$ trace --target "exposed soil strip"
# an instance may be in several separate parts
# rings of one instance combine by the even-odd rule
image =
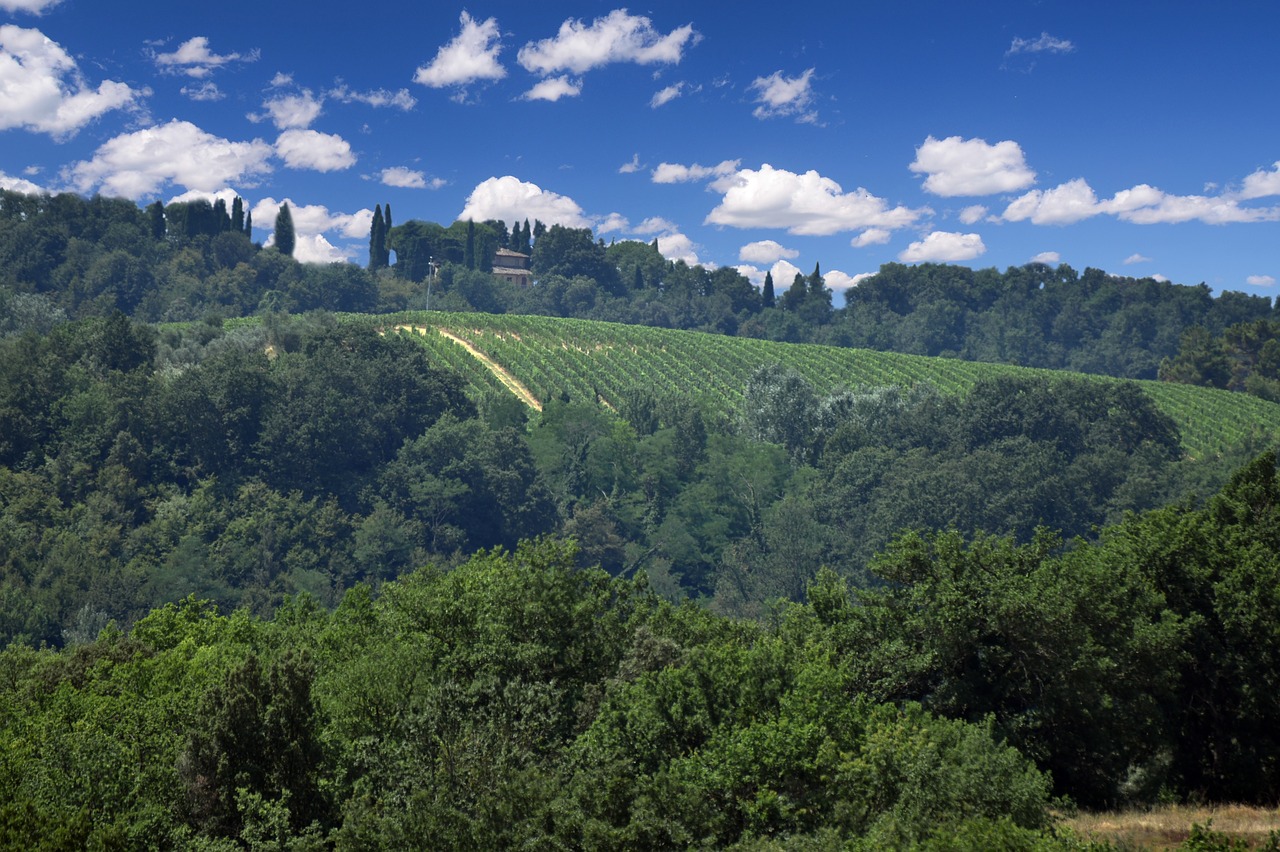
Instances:
[[[441,335],[464,348],[467,352],[481,362],[500,382],[529,407],[541,412],[543,407],[537,398],[507,370],[466,340],[442,328],[435,329]],[[397,326],[397,330],[406,329],[425,335],[430,330],[426,326]]]

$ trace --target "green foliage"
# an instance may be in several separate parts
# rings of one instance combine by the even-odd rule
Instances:
[[[290,209],[287,202],[281,205],[276,217],[274,231],[274,244],[277,251],[286,256],[292,256],[295,248],[296,238]]]

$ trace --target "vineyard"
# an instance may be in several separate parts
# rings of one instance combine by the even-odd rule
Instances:
[[[841,387],[932,384],[944,393],[962,393],[981,378],[1005,373],[1061,375],[1050,371],[939,358],[805,344],[791,344],[684,331],[553,317],[413,312],[386,317],[351,317],[349,321],[372,322],[413,334],[441,364],[462,374],[474,391],[511,391],[512,380],[541,402],[565,393],[572,399],[594,399],[616,407],[626,391],[639,385],[658,395],[669,394],[697,398],[704,407],[726,416],[737,410],[750,374],[761,365],[777,362],[794,369],[823,394]],[[1268,445],[1280,438],[1280,405],[1242,394],[1171,383],[1140,382],[1160,407],[1178,423],[1185,449],[1192,455],[1216,454],[1247,441]],[[1101,383],[1118,381],[1104,376],[1083,376]],[[493,366],[484,363],[461,343],[486,357]],[[495,365],[505,376],[495,375]]]

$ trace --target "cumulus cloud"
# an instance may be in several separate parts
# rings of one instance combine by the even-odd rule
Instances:
[[[3,24],[0,28],[0,130],[20,128],[61,138],[73,136],[84,126],[107,112],[133,105],[137,100],[150,94],[149,89],[136,90],[124,83],[105,81],[93,88],[86,82],[73,59],[62,47],[37,30]]]
[[[582,91],[582,80],[573,80],[566,76],[561,76],[541,80],[522,96],[527,100],[541,100],[553,102],[557,101],[563,97],[577,97]]]
[[[1280,220],[1280,208],[1253,208],[1241,206],[1233,196],[1171,195],[1147,184],[1142,184],[1117,192],[1111,199],[1100,199],[1084,179],[1078,178],[1048,190],[1034,190],[1012,201],[1002,215],[1006,221],[1030,221],[1034,224],[1069,224],[1099,215],[1108,214],[1138,224],[1178,223],[1192,221],[1215,224]]]
[[[799,174],[763,164],[759,170],[743,169],[712,184],[713,188],[723,193],[722,201],[707,215],[706,223],[746,228],[783,228],[792,234],[824,236],[847,231],[860,231],[877,228],[891,231],[914,224],[925,211],[890,205],[862,188],[846,194],[838,183],[813,171]]]
[[[1251,286],[1260,287],[1271,287],[1276,285],[1276,278],[1269,275],[1251,275],[1246,277],[1246,283]]]
[[[630,15],[625,9],[617,9],[587,25],[576,19],[567,19],[562,23],[556,36],[527,44],[520,49],[516,59],[526,70],[545,76],[567,71],[578,74],[612,63],[629,62],[643,65],[656,63],[675,64],[681,61],[685,48],[697,43],[700,37],[690,24],[678,28],[665,35],[654,29],[648,17]]]
[[[425,173],[401,166],[381,170],[380,180],[383,185],[401,188],[427,188]]]
[[[662,184],[698,181],[710,178],[718,178],[730,175],[737,171],[741,160],[726,160],[714,166],[703,166],[698,164],[686,165],[662,162],[652,173],[652,182]]]
[[[992,145],[981,139],[966,139],[956,136],[939,139],[929,136],[916,152],[916,157],[909,167],[911,171],[928,175],[922,187],[932,194],[943,196],[972,196],[1002,193],[1023,189],[1035,182],[1036,173],[1027,166],[1023,152],[1016,142],[1005,140]]]
[[[759,119],[794,116],[801,123],[813,123],[817,121],[817,114],[811,107],[814,96],[811,83],[816,69],[810,68],[797,77],[786,77],[780,70],[768,76],[756,78],[749,88],[757,93],[756,98],[757,106],[752,114]]]
[[[170,198],[167,203],[185,203],[200,200],[207,201],[211,204],[218,200],[222,200],[230,210],[235,198],[240,194],[228,186],[215,191],[190,190]]]
[[[739,259],[751,263],[771,264],[781,259],[793,259],[799,256],[799,251],[787,248],[773,240],[763,240],[749,243],[741,247],[739,251]]]
[[[460,16],[461,30],[458,36],[440,48],[430,64],[418,68],[414,76],[414,82],[433,88],[456,88],[463,90],[470,84],[479,81],[495,81],[506,77],[506,70],[497,59],[502,49],[500,28],[495,18],[491,17],[482,22],[477,22],[464,10]],[[457,98],[465,98],[465,92],[460,90]]]
[[[343,170],[355,164],[356,160],[349,143],[339,135],[322,133],[314,130],[292,129],[280,133],[275,146],[276,152],[290,169],[308,169],[323,172]]]
[[[411,95],[407,89],[400,89],[394,92],[384,89],[379,89],[362,92],[351,89],[344,84],[339,84],[324,94],[328,97],[345,104],[360,103],[376,108],[393,107],[407,112],[413,109],[418,101]]]
[[[922,240],[913,242],[897,256],[902,262],[950,262],[971,260],[985,253],[986,248],[979,234],[974,233],[964,234],[951,232],[933,231]]]
[[[639,171],[644,167],[640,164],[638,153],[633,155],[633,159],[619,167],[618,172],[621,174],[631,174]]]
[[[574,228],[590,227],[591,223],[577,203],[570,198],[541,188],[535,184],[508,175],[501,177],[492,177],[478,184],[468,197],[462,210],[456,218],[460,220],[473,219],[477,221],[492,219],[510,221],[539,219],[548,225],[557,224]]]
[[[215,54],[209,48],[209,39],[204,36],[196,36],[182,43],[174,52],[155,54],[153,58],[158,68],[163,71],[185,75],[200,79],[210,76],[216,69],[233,62],[252,62],[257,60],[259,54],[256,50],[248,54],[233,53],[222,55]]]
[[[657,236],[658,252],[669,261],[683,261],[690,266],[703,265],[698,256],[697,251],[699,246],[686,235],[677,231],[673,231]]]
[[[333,212],[323,205],[301,205],[290,199],[278,200],[269,196],[255,204],[251,212],[255,223],[264,228],[272,227],[281,205],[288,202],[295,231],[296,244],[293,257],[303,263],[330,263],[351,259],[359,250],[356,246],[336,247],[325,235],[332,235],[336,238],[358,240],[368,238],[373,216],[372,210],[364,209],[349,214]],[[274,233],[267,240],[266,245],[274,245]]]
[[[866,272],[850,275],[839,270],[831,270],[823,274],[824,281],[828,289],[840,293],[844,293],[856,286],[866,279],[877,273],[871,272]]]
[[[595,232],[598,234],[618,232],[625,232],[630,230],[630,223],[627,218],[618,213],[612,213],[602,221],[596,224]]]
[[[971,205],[962,209],[958,215],[958,217],[962,224],[970,225],[975,224],[983,219],[989,212],[987,207],[983,205]]]
[[[1045,251],[1037,254],[1030,258],[1030,263],[1039,263],[1049,265],[1055,265],[1059,263],[1061,258],[1059,253],[1055,251]]]
[[[58,4],[61,0],[0,0],[0,9],[11,12],[26,12],[38,15],[45,10]]]
[[[1280,195],[1280,162],[1276,162],[1271,170],[1259,169],[1245,178],[1240,195],[1241,199],[1251,199],[1277,195]]]
[[[1060,54],[1069,53],[1075,51],[1075,46],[1071,41],[1055,37],[1043,31],[1038,38],[1031,39],[1015,37],[1006,53],[1006,56],[1034,53],[1055,53]]]
[[[1152,258],[1143,255],[1139,253],[1134,253],[1127,257],[1123,262],[1126,265],[1151,262]]]
[[[173,120],[168,123],[115,137],[98,148],[92,159],[74,164],[64,174],[80,192],[100,191],[104,194],[136,199],[156,193],[163,187],[174,184],[193,189],[211,191],[229,184],[239,183],[249,185],[254,177],[271,171],[270,159],[275,151],[271,145],[259,139],[248,142],[234,142],[208,133],[188,122]]]
[[[26,194],[43,194],[46,190],[38,185],[26,179],[11,176],[0,170],[0,189]]]
[[[887,243],[891,237],[891,233],[887,230],[880,228],[870,228],[855,237],[850,241],[850,245],[855,248],[862,248],[873,245],[878,245]]]
[[[295,94],[283,94],[272,97],[264,101],[265,114],[252,114],[247,117],[256,122],[269,118],[277,129],[283,130],[308,127],[319,117],[323,110],[323,98],[317,98],[310,90],[304,89]]]

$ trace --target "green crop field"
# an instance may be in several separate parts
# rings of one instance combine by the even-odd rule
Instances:
[[[945,393],[962,393],[981,378],[1001,374],[1066,375],[1011,366],[816,345],[782,343],[693,332],[572,319],[471,313],[412,312],[387,316],[348,317],[348,321],[374,324],[384,328],[404,327],[426,346],[440,363],[461,373],[474,390],[511,389],[495,375],[495,366],[541,402],[561,394],[615,404],[626,389],[639,385],[659,394],[670,393],[695,397],[711,410],[728,415],[738,409],[749,375],[762,364],[781,362],[801,374],[822,393],[842,387],[900,385],[929,382]],[[1206,388],[1157,382],[1139,383],[1178,424],[1186,451],[1193,456],[1217,454],[1248,440],[1268,446],[1280,440],[1280,406],[1251,396]],[[1087,375],[1089,381],[1114,382],[1118,379]],[[490,360],[487,365],[461,343]]]

